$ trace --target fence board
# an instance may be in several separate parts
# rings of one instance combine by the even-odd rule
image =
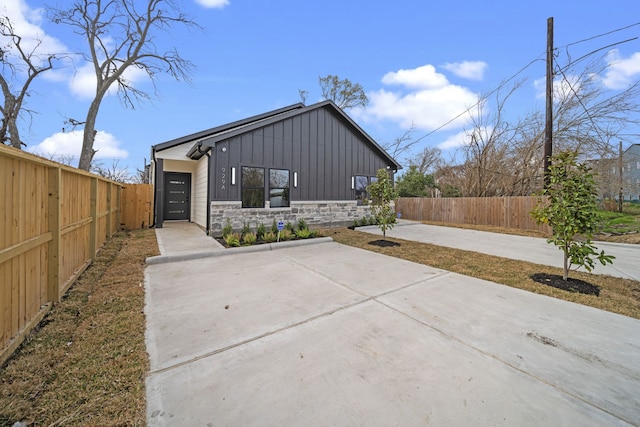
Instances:
[[[476,198],[401,198],[396,201],[396,211],[401,213],[403,219],[422,221],[429,221],[456,224],[483,225],[528,230],[542,231],[550,234],[550,228],[546,225],[538,225],[529,213],[536,206],[537,197],[498,197]]]

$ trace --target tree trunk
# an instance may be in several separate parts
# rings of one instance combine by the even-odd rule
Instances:
[[[8,125],[9,139],[11,142],[11,146],[20,150],[22,145],[19,133],[15,118],[12,114],[8,121]]]
[[[565,249],[563,252],[564,257],[563,262],[563,280],[566,281],[568,280],[569,262],[568,253],[568,249]]]
[[[78,168],[84,170],[89,171],[93,158],[97,151],[93,149],[96,134],[95,125],[100,105],[104,94],[98,93],[90,105],[84,125],[83,142]]]

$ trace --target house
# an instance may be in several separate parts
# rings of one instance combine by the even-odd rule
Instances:
[[[622,153],[621,157],[599,159],[589,162],[590,166],[598,173],[596,177],[601,195],[605,199],[618,199],[622,189],[622,199],[629,201],[640,200],[640,144],[632,144]],[[622,180],[620,175],[622,171]]]
[[[246,224],[254,228],[261,223],[270,226],[274,220],[294,223],[303,218],[309,225],[324,226],[338,226],[349,225],[356,219],[368,215],[366,188],[375,178],[377,171],[384,167],[392,176],[401,166],[346,114],[330,100],[308,106],[300,103],[192,134],[153,146],[151,170],[155,191],[154,225],[161,228],[166,221],[185,220],[196,223],[212,235],[219,236],[228,220],[236,230]]]

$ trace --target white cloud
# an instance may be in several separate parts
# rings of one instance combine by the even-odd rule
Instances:
[[[566,101],[580,93],[582,83],[579,76],[570,74],[553,80],[553,98],[554,102]],[[546,78],[535,79],[533,84],[536,92],[536,99],[545,99],[546,95]]]
[[[388,85],[396,84],[412,88],[436,88],[446,86],[448,83],[447,77],[436,71],[433,65],[428,64],[414,69],[401,69],[395,72],[390,72],[384,75],[381,82]]]
[[[483,79],[485,70],[488,66],[487,62],[481,61],[462,61],[464,62],[452,63],[446,63],[443,68],[452,72],[459,77],[466,78],[466,79],[479,81]]]
[[[81,129],[69,132],[58,132],[42,141],[41,143],[30,148],[29,151],[39,154],[46,157],[55,159],[61,157],[79,159],[82,146],[83,132]],[[116,158],[128,158],[128,152],[120,147],[120,142],[112,135],[103,131],[97,131],[94,148],[97,152],[95,156],[96,159],[105,158],[109,159]]]
[[[220,8],[220,9],[230,4],[229,0],[196,0],[196,3],[206,8]]]
[[[608,57],[609,67],[608,67],[603,80],[604,85],[610,89],[625,89],[627,86],[640,77],[640,52],[637,52],[626,58],[621,57],[619,51],[615,49],[609,52]]]
[[[445,140],[438,144],[437,145],[438,148],[444,151],[445,150],[454,149],[463,146],[468,145],[469,137],[466,131],[462,131],[452,135],[448,136]]]
[[[5,0],[0,8],[0,16],[8,18],[16,34],[20,35],[22,39],[21,44],[24,50],[28,52],[33,52],[34,59],[39,56],[45,59],[48,54],[69,52],[67,47],[60,41],[54,37],[47,35],[40,26],[46,9],[42,8],[31,9],[23,0]],[[7,39],[0,36],[0,44],[4,45]]]
[[[96,92],[96,78],[93,64],[89,63],[86,63],[77,69],[73,77],[69,82],[69,88],[72,93],[82,99],[93,99]],[[134,86],[147,78],[148,76],[144,70],[136,67],[128,67],[123,74],[123,78],[130,84]],[[114,95],[117,91],[117,84],[114,83],[110,88],[107,95]]]
[[[412,124],[421,130],[430,131],[440,127],[451,121],[444,127],[449,129],[463,126],[468,116],[464,112],[478,102],[478,95],[463,86],[451,84],[444,75],[438,73],[432,65],[425,65],[414,69],[402,70],[385,74],[382,81],[385,85],[394,84],[404,86],[396,90],[388,90],[384,88],[368,93],[369,103],[367,109],[355,109],[349,112],[355,117],[367,122],[386,120],[392,121],[405,128],[409,128]]]

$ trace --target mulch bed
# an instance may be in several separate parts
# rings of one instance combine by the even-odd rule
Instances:
[[[379,239],[381,240],[376,240],[368,242],[369,246],[370,245],[381,247],[394,247],[401,246],[401,244],[396,242],[385,240]]]
[[[561,275],[541,273],[531,274],[531,279],[539,283],[570,292],[575,292],[583,294],[599,296],[600,292],[600,287],[579,279],[572,278],[570,277],[565,281]]]

